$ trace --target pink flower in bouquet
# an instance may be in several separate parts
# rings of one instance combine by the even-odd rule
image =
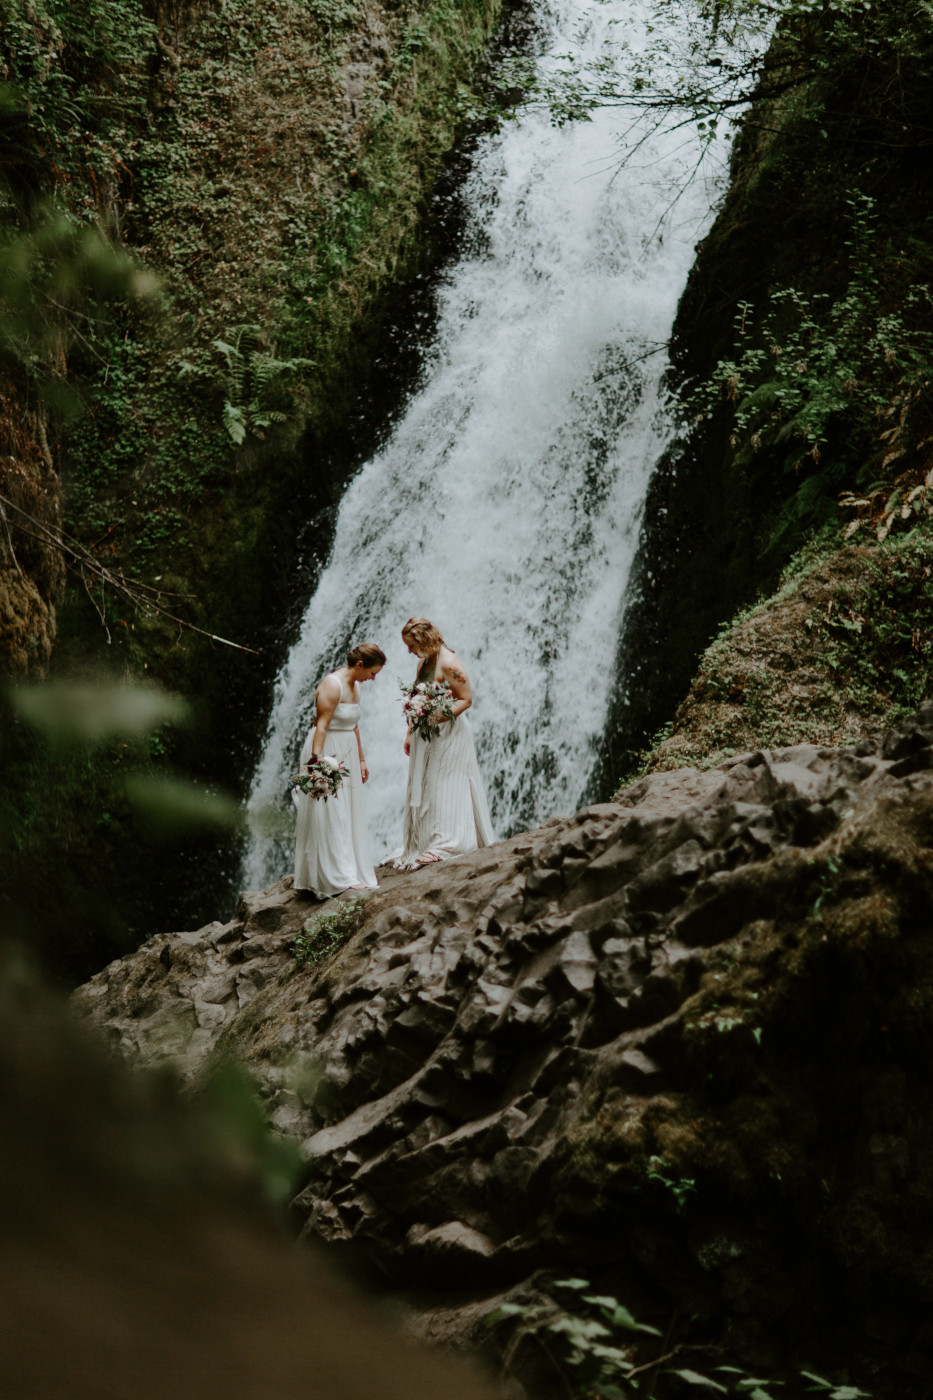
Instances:
[[[332,796],[336,795],[343,783],[349,776],[349,771],[342,762],[328,755],[312,755],[306,766],[306,771],[293,775],[290,781],[290,788],[296,788],[316,800],[327,800]]]
[[[437,736],[443,722],[454,718],[452,706],[455,698],[446,682],[420,682],[409,686],[400,681],[400,687],[403,697],[403,712],[410,727],[428,742]]]

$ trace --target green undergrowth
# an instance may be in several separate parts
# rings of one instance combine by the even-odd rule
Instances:
[[[121,848],[140,845],[141,837],[123,786],[128,775],[151,770],[148,747],[113,741],[97,751],[57,754],[7,716],[10,726],[3,740],[4,780],[0,788],[0,845],[5,865],[0,883],[0,921],[5,935],[25,944],[55,976],[67,983],[79,982],[113,957],[133,950],[139,940],[141,915],[132,876],[121,859]]]
[[[933,646],[928,623],[933,607],[933,531],[925,520],[907,531],[870,544],[844,544],[838,527],[823,530],[792,560],[776,592],[766,600],[740,612],[705,652],[689,693],[672,720],[643,755],[636,775],[687,765],[707,769],[743,751],[803,743],[853,743],[865,737],[874,738],[914,710],[933,693]]]
[[[357,898],[346,902],[337,901],[328,909],[306,922],[301,931],[295,938],[292,949],[295,971],[316,967],[334,952],[345,944],[361,927],[365,914],[367,899]]]
[[[539,1281],[536,1302],[506,1302],[486,1318],[487,1326],[497,1327],[505,1318],[514,1330],[507,1350],[508,1370],[519,1370],[533,1348],[569,1400],[636,1400],[640,1397],[705,1396],[723,1395],[751,1400],[790,1400],[799,1395],[822,1395],[825,1400],[872,1400],[868,1392],[854,1385],[838,1384],[806,1369],[790,1379],[764,1375],[724,1361],[716,1348],[671,1344],[671,1333],[664,1337],[659,1329],[640,1322],[617,1297],[598,1290],[585,1279],[571,1278]],[[659,1339],[646,1345],[645,1336]]]
[[[175,731],[189,720],[188,708],[177,697],[154,688],[102,682],[92,686],[47,685],[12,688],[0,697],[0,941],[11,938],[65,986],[82,981],[114,957],[131,951],[154,931],[150,921],[152,891],[172,875],[167,855],[183,847],[191,871],[212,858],[220,839],[236,830],[240,815],[238,806],[224,792],[191,782],[165,762]],[[188,891],[171,890],[182,918],[191,912]]]

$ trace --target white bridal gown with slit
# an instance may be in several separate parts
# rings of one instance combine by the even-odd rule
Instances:
[[[437,736],[426,742],[416,731],[412,731],[404,820],[403,847],[394,857],[394,864],[401,869],[413,869],[418,858],[427,855],[442,859],[466,853],[491,844],[495,839],[488,806],[479,771],[471,729],[465,713],[438,727]]]
[[[349,773],[337,794],[325,800],[316,800],[294,788],[292,795],[297,809],[294,887],[313,891],[321,897],[330,897],[352,886],[377,888],[364,807],[363,787],[355,729],[360,719],[360,704],[343,701],[344,687],[341,682],[341,700],[336,708],[325,738],[323,753],[343,762]],[[303,770],[312,755],[313,726],[301,748],[300,765]]]

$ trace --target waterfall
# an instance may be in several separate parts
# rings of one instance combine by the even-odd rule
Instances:
[[[371,776],[365,792],[377,860],[399,843],[406,768],[397,678],[412,679],[414,663],[401,642],[400,627],[411,614],[433,620],[469,670],[475,698],[470,717],[498,834],[508,834],[579,806],[592,775],[611,697],[621,617],[650,472],[670,437],[671,419],[661,386],[667,363],[663,350],[698,241],[709,225],[721,180],[726,143],[700,166],[700,136],[672,121],[639,133],[637,151],[620,166],[618,139],[633,113],[610,109],[557,129],[543,111],[529,111],[482,142],[465,189],[468,217],[461,253],[439,287],[437,327],[420,387],[408,400],[385,447],[358,471],[340,504],[332,551],[277,683],[270,724],[248,802],[254,826],[243,877],[255,889],[291,868],[291,840],[268,817],[285,808],[285,786],[312,716],[315,685],[354,641],[376,641],[389,659],[379,678],[363,687],[361,733]],[[582,59],[598,57],[620,23],[635,37],[653,8],[646,0],[560,0],[543,15],[548,55],[582,45]]]

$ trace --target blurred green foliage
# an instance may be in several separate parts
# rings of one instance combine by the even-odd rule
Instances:
[[[164,864],[162,849],[238,830],[240,805],[229,796],[164,769],[164,741],[190,714],[182,700],[152,686],[60,682],[10,687],[0,701],[0,933],[33,951],[51,974],[67,983],[82,980],[119,953],[130,951],[155,928],[147,926],[152,885],[139,882],[139,870]],[[122,853],[129,848],[138,853],[131,864]]]

